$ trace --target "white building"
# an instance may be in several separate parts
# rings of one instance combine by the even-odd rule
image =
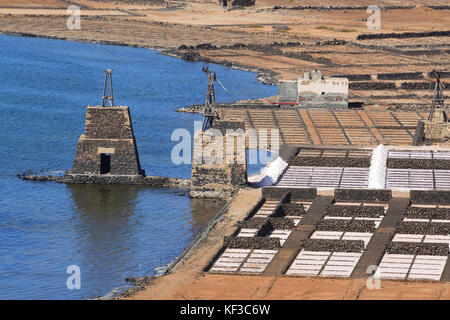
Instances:
[[[305,72],[303,77],[301,77],[295,80],[281,80],[279,84],[279,102],[282,104],[297,104],[303,108],[330,108],[334,109],[341,108],[348,108],[348,79],[344,78],[337,78],[323,77],[322,73],[318,70],[310,72]]]

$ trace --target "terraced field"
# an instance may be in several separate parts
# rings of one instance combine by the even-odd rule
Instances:
[[[450,204],[411,204],[409,199],[391,198],[384,196],[377,201],[369,200],[372,196],[367,193],[358,199],[355,192],[353,200],[343,200],[338,192],[332,197],[321,196],[306,200],[295,189],[285,188],[285,195],[278,197],[270,191],[264,192],[259,204],[251,210],[243,225],[238,228],[233,237],[233,246],[225,246],[218,254],[207,271],[213,273],[252,274],[305,277],[317,276],[322,277],[357,278],[366,277],[369,269],[375,272],[374,277],[382,279],[409,280],[448,281],[450,277],[450,266],[448,259],[450,240]],[[266,228],[267,223],[272,219],[280,219],[285,222],[291,219],[289,227],[282,223],[277,228]],[[279,239],[276,249],[273,241],[264,241],[264,239]]]
[[[246,129],[252,128],[258,132],[259,129],[279,129],[280,144],[315,145],[336,145],[375,146],[379,144],[405,146],[411,144],[417,123],[421,119],[425,119],[429,116],[427,112],[381,111],[349,110],[338,110],[308,109],[303,110],[271,108],[267,107],[258,109],[250,108],[220,108],[223,119],[235,119],[245,121]]]

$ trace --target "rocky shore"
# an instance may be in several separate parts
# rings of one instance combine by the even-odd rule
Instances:
[[[25,172],[16,176],[25,181],[47,182],[51,181],[52,182],[72,184],[121,184],[144,185],[159,188],[172,188],[187,189],[190,185],[190,179],[156,176],[136,176],[114,175],[66,175],[62,176],[48,175],[42,175]]]

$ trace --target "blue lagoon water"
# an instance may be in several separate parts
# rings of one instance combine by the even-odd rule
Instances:
[[[125,277],[155,274],[155,268],[167,264],[183,251],[224,204],[219,200],[191,200],[184,191],[131,186],[92,186],[22,181],[14,175],[27,170],[61,173],[71,167],[78,137],[84,130],[85,106],[101,104],[105,68],[113,68],[113,80],[116,105],[129,105],[142,166],[148,174],[181,177],[190,177],[190,165],[174,165],[169,157],[176,142],[171,141],[171,132],[177,128],[185,128],[193,132],[194,120],[202,120],[200,115],[175,112],[177,108],[204,101],[207,80],[200,63],[189,63],[144,49],[0,35],[0,279],[0,299],[86,299],[92,296],[103,296],[115,288],[125,285]],[[240,99],[263,97],[276,94],[276,88],[258,83],[255,74],[217,65],[210,65],[229,92],[216,87],[217,101],[230,102]],[[65,271],[69,265],[78,265],[81,271],[81,289],[67,290],[66,281],[69,276]]]

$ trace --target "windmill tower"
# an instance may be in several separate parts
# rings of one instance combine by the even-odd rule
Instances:
[[[189,196],[201,198],[218,198],[229,199],[236,190],[247,185],[247,165],[245,143],[245,122],[241,121],[220,119],[215,104],[215,94],[214,81],[222,86],[225,91],[227,91],[219,81],[215,72],[211,71],[205,63],[202,70],[207,75],[208,81],[208,85],[206,95],[206,101],[202,111],[203,117],[202,130],[196,130],[194,134],[194,139],[192,157],[192,164]],[[234,132],[230,136],[228,130]]]
[[[448,121],[447,111],[445,105],[443,92],[445,87],[441,80],[440,72],[437,69],[438,63],[432,61],[425,55],[425,59],[421,61],[426,61],[430,66],[431,70],[428,74],[431,79],[430,82],[430,90],[432,87],[433,77],[434,79],[434,91],[433,98],[427,120],[420,120],[417,125],[415,133],[413,138],[412,145],[435,144],[447,143],[450,139],[450,129]],[[442,58],[442,52],[440,52],[439,57]],[[442,59],[438,60],[442,62]]]
[[[102,100],[102,107],[106,107],[107,102],[109,102],[110,106],[113,107],[114,105],[113,85],[112,84],[112,70],[110,69],[106,69],[105,72],[105,76],[103,93]],[[108,80],[109,77],[110,93],[110,95],[106,95],[107,86]]]
[[[429,116],[424,128],[425,134],[425,139],[429,141],[439,141],[441,142],[447,138],[448,134],[448,120],[444,100],[444,96],[443,91],[445,87],[444,86],[440,79],[439,73],[435,69],[430,73],[435,79],[435,87],[433,96],[433,100],[431,106]]]
[[[436,118],[436,112],[442,112],[445,119],[445,121],[447,121],[447,117],[445,107],[444,99],[443,90],[445,87],[441,81],[438,72],[434,69],[431,73],[431,75],[435,77],[435,79],[436,79],[434,92],[433,99],[429,115],[428,120],[431,121]],[[440,118],[440,116],[437,117]]]
[[[203,65],[202,71],[207,75],[208,81],[208,85],[206,95],[206,101],[203,110],[202,115],[203,113],[202,130],[205,131],[211,128],[214,120],[218,119],[218,114],[216,110],[215,103],[215,92],[214,83],[215,81],[219,83],[225,91],[227,91],[225,87],[221,84],[217,77],[216,73],[210,70],[207,65]]]
[[[145,171],[141,169],[135,137],[132,124],[130,111],[128,106],[115,106],[112,86],[111,69],[105,70],[105,77],[102,101],[102,105],[94,106],[87,106],[86,110],[85,125],[85,132],[80,135],[78,142],[72,169],[66,172],[66,179],[72,183],[100,183],[104,184],[133,183],[141,176],[145,176]],[[110,94],[105,94],[109,78]]]

